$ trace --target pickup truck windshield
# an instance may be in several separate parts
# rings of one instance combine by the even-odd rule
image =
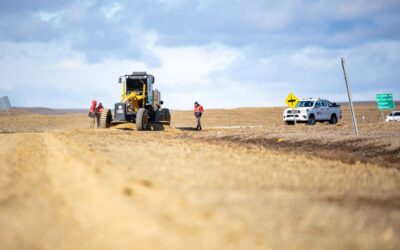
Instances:
[[[298,103],[296,107],[312,107],[314,105],[314,101],[302,101],[298,102]]]

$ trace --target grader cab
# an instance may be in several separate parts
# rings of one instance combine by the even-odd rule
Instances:
[[[121,102],[115,103],[114,111],[105,109],[100,116],[100,127],[107,128],[114,124],[132,122],[136,124],[137,130],[148,130],[149,123],[153,123],[170,125],[171,116],[169,110],[161,107],[163,103],[160,92],[156,89],[153,88],[154,82],[154,76],[150,75],[145,72],[134,72],[130,75],[126,75],[119,78],[119,82],[122,86],[122,95]]]

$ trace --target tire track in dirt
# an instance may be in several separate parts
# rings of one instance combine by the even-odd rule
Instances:
[[[56,194],[52,188],[51,178],[47,172],[47,165],[48,165],[46,148],[43,138],[40,134],[10,134],[7,139],[8,151],[1,159],[1,165],[6,168],[6,182],[2,181],[5,184],[2,193],[0,204],[1,211],[0,216],[0,228],[2,228],[0,235],[1,249],[54,249],[60,246],[65,249],[74,249],[74,241],[78,248],[83,241],[82,237],[71,213],[65,206],[66,200]],[[37,241],[42,238],[46,238],[46,241]]]
[[[56,178],[59,182],[55,189],[65,193],[62,195],[71,201],[72,210],[78,215],[78,221],[89,235],[88,239],[92,239],[90,246],[94,249],[130,249],[134,246],[139,249],[179,249],[196,248],[203,249],[203,247],[192,247],[193,242],[202,245],[202,239],[213,239],[218,244],[225,239],[214,239],[215,235],[210,234],[206,228],[212,228],[216,224],[204,221],[204,211],[191,206],[183,199],[164,189],[150,179],[132,176],[126,176],[124,169],[110,161],[109,157],[113,155],[106,150],[94,150],[79,141],[68,139],[62,134],[46,135],[46,144],[51,148],[52,158],[60,164],[52,167],[54,177],[64,169],[73,168],[73,176],[63,176]],[[223,232],[231,232],[230,228],[228,227]],[[143,157],[148,158],[148,154]],[[68,184],[69,188],[65,189]]]
[[[147,245],[156,248],[165,248],[168,244],[173,245],[174,237],[166,233],[167,237],[162,241],[157,241],[157,236],[155,232],[159,231],[157,222],[146,216],[140,210],[140,205],[136,209],[134,203],[127,201],[125,189],[125,196],[121,191],[121,186],[124,181],[119,175],[108,170],[107,179],[99,178],[98,171],[108,165],[106,160],[96,153],[85,155],[84,149],[77,145],[69,144],[50,134],[27,134],[13,135],[12,154],[5,152],[10,156],[2,162],[2,166],[8,166],[14,169],[9,175],[9,182],[2,182],[12,190],[0,201],[1,211],[0,215],[0,225],[2,229],[0,235],[1,249],[131,249],[133,244],[145,250]],[[134,187],[144,193],[144,188]]]
[[[73,213],[78,226],[82,228],[82,231],[85,236],[85,244],[82,249],[129,249],[134,241],[149,243],[153,240],[151,233],[156,225],[152,222],[137,214],[138,213],[126,199],[120,190],[123,179],[116,172],[107,171],[107,179],[101,177],[98,173],[110,165],[105,158],[95,152],[89,152],[79,145],[72,144],[62,140],[60,136],[56,137],[50,134],[45,134],[43,139],[48,150],[49,174],[52,178],[52,185],[56,193],[64,198],[68,201],[68,205]],[[146,225],[142,230],[138,230],[136,224]]]
[[[225,217],[220,217],[214,222],[210,222],[209,214],[205,210],[193,207],[184,200],[168,191],[164,190],[151,180],[126,176],[120,166],[110,163],[108,152],[92,150],[85,145],[67,138],[61,133],[39,133],[35,134],[16,134],[11,137],[16,142],[8,146],[9,150],[4,154],[12,156],[0,163],[15,169],[16,173],[11,173],[9,181],[2,182],[11,189],[0,201],[0,226],[4,229],[0,233],[0,249],[133,249],[184,249],[191,248],[204,249],[203,244],[215,249],[214,245],[222,245],[232,231],[237,231],[236,224],[224,228],[221,233],[228,236],[215,235],[211,229],[227,222]],[[197,242],[198,246],[192,246],[193,242]]]
[[[227,249],[245,248],[240,245],[249,246],[253,249],[265,248],[265,241],[258,235],[243,231],[240,220],[228,217],[223,214],[213,214],[209,208],[192,204],[189,197],[178,195],[175,190],[171,190],[159,183],[159,179],[130,170],[134,167],[139,171],[147,172],[146,169],[151,168],[151,162],[160,162],[168,160],[153,152],[158,151],[162,156],[166,154],[159,150],[167,146],[158,140],[147,140],[145,135],[136,142],[130,138],[131,143],[124,138],[120,138],[114,135],[113,131],[96,131],[88,130],[65,134],[61,136],[57,134],[57,138],[64,138],[63,142],[67,143],[69,147],[74,144],[86,152],[93,152],[100,153],[101,161],[110,162],[101,167],[97,166],[95,168],[105,182],[119,192],[122,183],[125,183],[122,193],[137,202],[132,209],[138,210],[137,214],[130,213],[132,219],[139,216],[155,224],[154,228],[149,229],[152,234],[152,243],[146,242],[139,238],[134,241],[135,245],[143,241],[142,248],[157,249],[219,249],[220,245]],[[136,223],[135,227],[140,230],[141,224]],[[233,246],[233,236],[237,237]],[[119,160],[111,160],[110,156]],[[118,203],[113,205],[118,208]],[[177,159],[182,161],[181,156]],[[173,172],[172,165],[170,171]]]

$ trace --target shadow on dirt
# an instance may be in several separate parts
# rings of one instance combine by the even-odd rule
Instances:
[[[154,123],[150,123],[149,122],[147,131],[164,131],[165,129],[164,125],[162,124]],[[118,125],[114,128],[118,130],[131,131],[137,131],[136,127],[135,125],[131,126],[122,126]]]
[[[176,127],[177,130],[186,131],[197,131],[197,129],[193,127]]]
[[[153,123],[149,123],[148,128],[151,131],[164,131],[165,129],[163,124],[154,123],[153,125]]]

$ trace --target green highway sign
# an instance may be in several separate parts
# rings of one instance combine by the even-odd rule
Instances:
[[[380,110],[390,109],[390,110],[395,108],[395,105],[393,99],[393,95],[388,93],[384,93],[386,94],[377,94],[376,96],[376,100],[379,111]]]

